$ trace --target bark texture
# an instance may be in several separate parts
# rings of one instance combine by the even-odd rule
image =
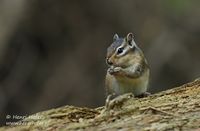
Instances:
[[[125,101],[114,106],[112,110],[104,111],[104,107],[100,107],[95,109],[83,108],[70,106],[66,106],[37,113],[15,124],[19,124],[20,125],[11,126],[7,126],[0,128],[0,130],[115,130],[119,129],[128,130],[192,130],[190,129],[200,130],[200,79],[169,90],[161,92],[145,98],[131,98]]]

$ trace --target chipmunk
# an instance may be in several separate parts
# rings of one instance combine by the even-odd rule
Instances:
[[[134,41],[132,33],[128,33],[126,37],[124,38],[120,38],[116,33],[113,38],[113,43],[108,47],[107,51],[106,62],[109,67],[107,71],[105,82],[107,96],[114,94],[117,96],[127,93],[131,93],[135,96],[145,96],[149,94],[150,93],[146,92],[147,90],[149,79],[150,72],[148,64],[146,59],[142,51],[136,44]]]

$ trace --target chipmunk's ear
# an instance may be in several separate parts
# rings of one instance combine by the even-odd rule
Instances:
[[[113,41],[117,41],[115,40],[119,39],[118,33],[117,35],[116,33],[113,37]]]
[[[127,42],[131,42],[132,41],[134,36],[133,37],[133,33],[128,33],[126,38]]]
[[[126,40],[131,47],[133,46],[132,42],[133,40],[133,36],[134,38],[133,33],[128,33],[126,37]]]

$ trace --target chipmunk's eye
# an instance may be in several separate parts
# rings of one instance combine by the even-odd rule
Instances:
[[[117,53],[117,54],[121,54],[123,52],[124,48],[122,47],[120,48],[118,48]]]

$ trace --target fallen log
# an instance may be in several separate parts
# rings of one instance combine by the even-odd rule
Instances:
[[[120,129],[129,130],[190,130],[195,129],[200,130],[200,81],[198,78],[197,80],[169,90],[163,91],[159,93],[143,98],[131,98],[125,101],[119,105],[114,106],[111,110],[105,111],[103,106],[95,109],[75,107],[73,106],[66,106],[37,113],[26,118],[25,119],[14,124],[9,123],[5,124],[8,126],[1,127],[0,130],[81,130],[116,130]]]

